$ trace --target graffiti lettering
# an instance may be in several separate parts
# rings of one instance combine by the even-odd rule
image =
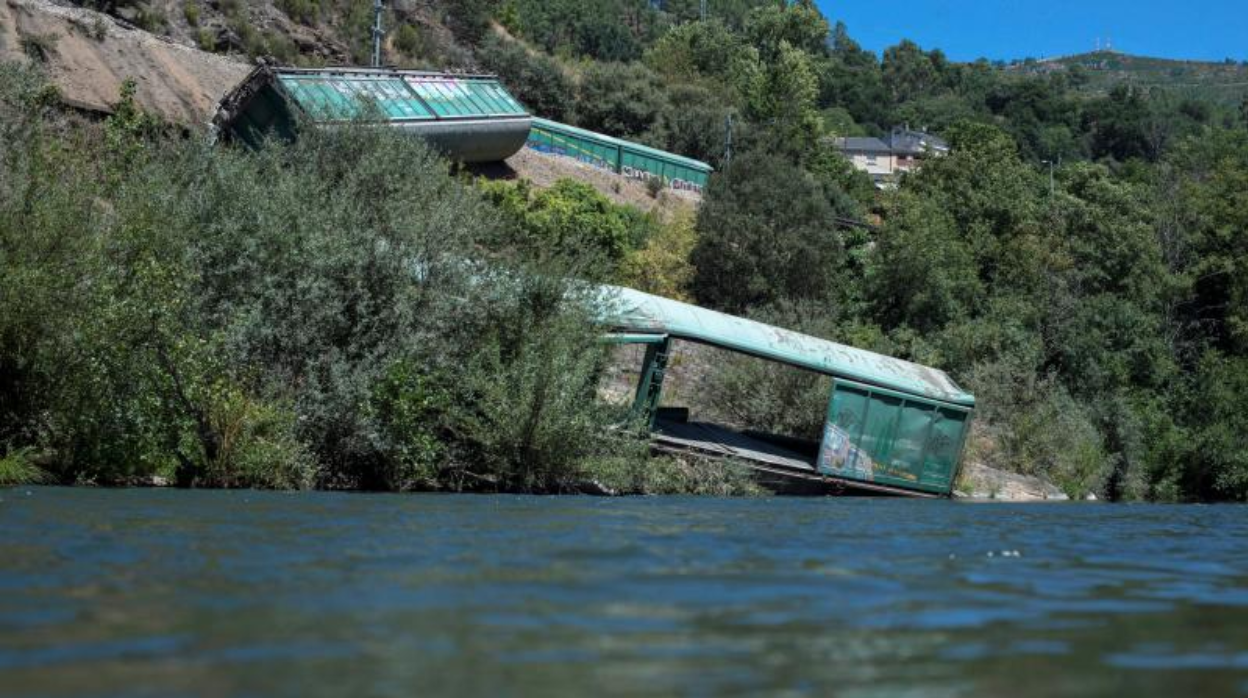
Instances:
[[[552,145],[531,139],[527,144],[528,147],[542,153],[572,158],[597,168],[615,172],[613,164],[598,156],[588,154],[564,147]],[[657,179],[674,190],[691,192],[699,194],[703,193],[703,187],[699,184],[678,178],[668,179],[645,170],[626,165],[620,168],[619,173],[623,177],[634,180],[646,182]]]

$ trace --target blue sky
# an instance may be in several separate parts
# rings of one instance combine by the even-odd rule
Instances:
[[[848,25],[850,35],[866,48],[879,52],[907,37],[927,49],[940,48],[953,60],[1034,58],[1087,52],[1109,39],[1116,50],[1139,55],[1220,61],[1226,58],[1248,59],[1248,0],[1026,0],[1018,3],[1012,0],[816,0],[831,21],[842,20]]]

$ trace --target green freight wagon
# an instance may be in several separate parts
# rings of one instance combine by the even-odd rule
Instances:
[[[496,77],[481,75],[457,75],[403,70],[346,68],[300,69],[261,65],[223,99],[213,123],[218,136],[256,146],[268,135],[292,139],[300,119],[323,128],[362,120],[377,120],[426,139],[451,158],[462,162],[492,162],[504,160],[522,149],[529,135],[531,118],[523,106],[505,90]]]
[[[913,496],[949,496],[953,491],[976,400],[940,370],[629,289],[607,286],[602,293],[600,320],[611,329],[611,342],[647,345],[633,408],[652,431],[652,443],[660,450],[739,460],[762,472],[831,484],[848,491],[889,493]],[[689,421],[688,410],[660,408],[664,378],[676,339],[700,343],[822,374],[833,379],[820,443]]]
[[[666,185],[678,190],[701,192],[705,187],[713,168],[706,163],[616,138],[534,116],[527,146],[540,152],[574,158],[580,161],[633,179],[646,180],[657,177]]]

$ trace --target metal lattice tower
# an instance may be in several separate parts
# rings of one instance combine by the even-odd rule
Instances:
[[[374,0],[374,11],[375,17],[374,26],[372,31],[373,37],[373,48],[372,63],[373,67],[380,67],[381,63],[381,47],[384,34],[382,26],[383,12],[384,8],[382,0]]]

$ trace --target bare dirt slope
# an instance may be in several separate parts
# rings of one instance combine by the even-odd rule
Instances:
[[[590,184],[615,203],[632,206],[641,210],[654,213],[663,220],[669,220],[672,215],[684,212],[692,212],[698,205],[701,199],[696,194],[668,189],[659,192],[657,196],[652,196],[643,182],[626,178],[609,171],[594,167],[571,158],[540,153],[526,147],[506,161],[506,167],[486,174],[508,178],[525,178],[540,188],[547,188],[563,177]]]
[[[137,82],[137,101],[145,110],[178,124],[197,125],[208,122],[219,98],[245,77],[251,65],[230,57],[203,52],[151,34],[102,14],[81,8],[61,6],[45,0],[0,0],[0,60],[35,60],[44,63],[54,82],[58,85],[67,104],[82,108],[107,112],[117,100],[123,81],[131,77]]]

